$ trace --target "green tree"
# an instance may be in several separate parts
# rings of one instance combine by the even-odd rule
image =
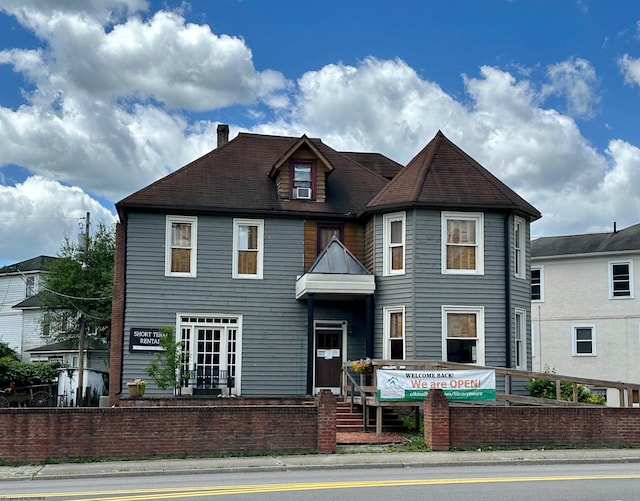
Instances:
[[[10,348],[8,344],[4,342],[0,342],[0,359],[7,357],[11,359],[18,360],[17,354],[14,350]]]
[[[155,354],[145,370],[146,374],[153,379],[157,387],[161,389],[173,388],[176,393],[179,393],[182,385],[182,369],[186,362],[187,353],[182,350],[183,343],[175,340],[173,327],[159,327],[160,337],[160,345],[164,351]]]
[[[81,322],[85,322],[87,339],[96,338],[108,344],[110,332],[112,295],[113,291],[113,267],[115,247],[115,236],[113,228],[109,228],[101,222],[86,241],[75,243],[66,236],[58,254],[58,258],[43,277],[44,289],[42,294],[43,308],[47,311],[45,317],[51,334],[57,341],[78,340]]]

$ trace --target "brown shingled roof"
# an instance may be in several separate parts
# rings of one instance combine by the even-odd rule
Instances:
[[[359,152],[342,152],[343,155],[359,163],[374,172],[375,172],[389,180],[396,176],[404,166],[379,153]]]
[[[468,209],[477,209],[516,210],[535,219],[541,218],[540,212],[494,176],[487,170],[438,131],[436,135],[423,150],[416,155],[367,205],[367,211],[397,207],[415,206]]]
[[[278,197],[275,182],[269,175],[272,168],[291,147],[299,142],[301,138],[242,133],[223,146],[206,154],[198,159],[118,202],[116,206],[121,216],[129,209],[183,212],[251,214],[268,213],[272,214],[303,213],[326,214],[333,217],[358,214],[372,197],[381,190],[388,181],[383,177],[327,146],[318,139],[309,139],[335,169],[326,181],[327,200],[323,203],[297,200],[282,200]]]

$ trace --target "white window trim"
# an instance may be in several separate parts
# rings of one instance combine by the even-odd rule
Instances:
[[[537,265],[535,266],[531,266],[531,271],[535,270],[539,270],[540,272],[540,299],[532,299],[532,302],[539,303],[544,302],[544,266],[542,265]],[[530,280],[530,284],[531,286],[531,282]]]
[[[392,313],[402,313],[402,322],[403,358],[404,359],[406,355],[406,318],[405,305],[393,306],[383,307],[383,335],[384,339],[383,350],[383,359],[391,359],[390,334],[390,321]]]
[[[219,325],[224,327],[233,326],[225,320],[232,319],[236,320],[236,323],[232,325],[237,329],[235,345],[235,384],[231,394],[241,396],[242,380],[242,360],[243,318],[243,314],[233,314],[193,313],[185,313],[177,312],[175,324],[175,342],[180,341],[181,331],[183,326],[189,327],[193,329],[203,325],[207,326],[214,326]],[[189,364],[192,369],[196,357],[197,347],[192,338],[191,349],[189,352]],[[191,336],[195,335],[192,329]],[[197,319],[193,322],[189,319]]]
[[[232,269],[232,278],[237,279],[263,279],[264,233],[264,220],[246,219],[233,219],[233,246]],[[240,226],[258,226],[257,272],[254,274],[244,274],[238,273],[238,230]]]
[[[476,365],[485,365],[485,333],[484,306],[479,306],[442,305],[442,310],[442,360],[447,361],[447,313],[471,313],[476,314],[477,340]]]
[[[526,328],[527,322],[526,310],[521,308],[514,308],[514,329],[518,329],[518,317],[520,317],[519,328],[520,326],[521,340],[520,364],[516,364],[516,369],[521,370],[528,370],[527,343],[527,332]],[[516,331],[514,331],[514,345],[516,350],[518,349],[517,338],[515,335]],[[516,352],[516,361],[518,357]]]
[[[406,268],[406,212],[398,212],[400,213],[385,214],[383,217],[383,276],[404,275]],[[390,252],[391,244],[391,230],[390,232],[391,223],[397,221],[402,221],[402,247],[403,251],[402,256],[403,267],[399,270],[393,270],[391,265],[392,253]]]
[[[191,277],[195,278],[197,275],[197,217],[180,216],[172,215],[166,215],[165,252],[165,276],[178,277]],[[191,241],[190,270],[188,273],[171,271],[172,248],[171,244],[172,240],[172,222],[187,223],[191,223]]]
[[[459,212],[441,212],[441,274],[484,275],[484,213]],[[451,219],[454,220],[467,220],[474,221],[476,225],[476,239],[477,237],[476,248],[477,252],[476,259],[476,269],[472,270],[467,270],[447,269],[447,221]]]
[[[614,261],[609,261],[608,266],[609,299],[615,300],[619,300],[634,299],[634,283],[633,260],[616,260]],[[630,295],[626,296],[614,296],[613,283],[613,266],[619,264],[625,264],[629,266],[629,285]]]
[[[597,356],[597,347],[596,324],[588,324],[573,324],[571,328],[572,330],[572,356],[579,357],[593,357]],[[577,348],[577,328],[590,328],[592,333],[591,344],[592,342],[592,349],[591,353],[578,353]]]
[[[516,278],[522,279],[526,279],[526,240],[525,236],[526,228],[526,223],[523,218],[516,216],[514,218],[514,229],[513,233],[514,239],[514,274]],[[520,235],[518,240],[516,242],[516,234]],[[520,232],[515,232],[518,227],[520,228]],[[517,248],[520,251],[518,256]]]

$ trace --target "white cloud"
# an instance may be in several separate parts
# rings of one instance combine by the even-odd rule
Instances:
[[[548,66],[547,73],[550,82],[542,87],[542,95],[554,95],[566,97],[567,103],[567,111],[571,116],[583,118],[592,118],[595,113],[594,107],[601,101],[595,93],[595,89],[598,83],[595,70],[589,62],[580,58],[572,59]]]
[[[90,212],[93,223],[104,222],[107,226],[114,223],[114,216],[96,200],[92,198],[79,187],[70,187],[38,176],[34,176],[13,187],[0,186],[0,256],[7,261],[17,261],[42,254],[55,256],[59,251],[65,235],[75,238],[81,219],[85,217],[86,212]]]
[[[619,66],[624,77],[625,83],[632,85],[640,85],[640,59],[632,59],[629,55],[625,54],[618,62]]]
[[[21,165],[42,176],[81,186],[90,191],[113,199],[117,199],[166,174],[211,149],[215,146],[215,126],[209,122],[190,124],[178,115],[172,115],[157,107],[136,105],[129,111],[100,102],[67,98],[62,101],[57,111],[37,106],[24,106],[15,111],[0,107],[0,163]]]
[[[573,117],[589,117],[596,111],[598,78],[592,65],[584,59],[570,59],[548,67],[546,84],[540,85],[524,70],[519,78],[501,68],[482,66],[476,76],[462,75],[466,93],[463,101],[445,92],[439,84],[422,77],[402,59],[386,60],[369,57],[354,65],[335,62],[301,75],[297,82],[286,81],[278,70],[255,71],[251,50],[241,38],[213,34],[208,26],[186,23],[180,13],[163,11],[144,17],[146,2],[118,0],[54,2],[7,0],[0,9],[10,12],[44,41],[40,50],[0,50],[0,64],[9,65],[34,85],[23,105],[14,109],[0,107],[0,165],[17,164],[35,175],[16,187],[0,186],[0,214],[4,215],[0,235],[24,234],[23,249],[48,249],[37,253],[56,253],[64,227],[40,222],[40,216],[63,220],[83,217],[85,212],[111,214],[87,193],[116,201],[215,147],[215,121],[193,121],[187,110],[211,110],[240,103],[255,122],[250,129],[256,132],[320,137],[337,150],[378,151],[406,164],[439,130],[543,212],[544,218],[534,225],[534,235],[572,233],[588,220],[592,230],[608,228],[615,219],[621,226],[632,223],[640,208],[631,187],[638,185],[639,149],[614,139],[602,155],[583,137]],[[640,85],[640,63],[626,56],[620,61],[628,77]],[[13,240],[6,236],[1,253],[5,256],[16,256]],[[550,97],[562,97],[566,110],[553,109],[548,103]],[[241,127],[231,124],[232,134]]]
[[[116,200],[175,169],[215,147],[215,124],[208,122],[190,123],[182,109],[200,110],[263,100],[283,106],[287,98],[278,98],[279,91],[286,83],[281,74],[272,70],[256,72],[251,61],[251,52],[241,39],[214,35],[207,26],[187,24],[178,13],[160,11],[145,21],[133,16],[105,30],[105,19],[112,15],[109,9],[118,8],[124,12],[145,7],[143,2],[95,1],[84,10],[77,1],[43,6],[38,2],[14,3],[4,9],[13,13],[47,42],[41,50],[0,50],[0,63],[8,64],[34,84],[35,90],[26,96],[27,103],[14,110],[0,107],[0,164],[18,164],[39,175],[84,187],[90,191]],[[181,109],[170,112],[166,106]]]
[[[422,79],[402,60],[386,61],[368,58],[356,66],[333,64],[305,74],[299,79],[293,105],[275,121],[254,126],[256,132],[298,135],[305,133],[321,138],[336,149],[379,151],[404,164],[428,142],[438,129],[543,212],[543,219],[534,225],[534,235],[574,232],[588,220],[592,229],[609,229],[615,209],[608,203],[609,194],[603,190],[605,177],[617,174],[621,166],[614,155],[603,156],[583,137],[574,119],[554,109],[544,107],[545,91],[536,87],[530,80],[518,80],[510,73],[488,66],[482,67],[478,78],[463,77],[471,104],[458,102],[434,83]],[[633,194],[624,192],[616,199],[622,207]],[[593,95],[588,102],[597,102]]]
[[[257,132],[298,135],[305,133],[310,136],[319,137],[334,148],[355,151],[381,151],[399,162],[407,162],[440,128],[444,129],[465,119],[466,111],[462,106],[449,96],[435,83],[422,80],[414,70],[401,60],[381,60],[371,57],[354,66],[338,63],[325,66],[319,70],[305,73],[298,81],[297,91],[292,97],[292,106],[282,111],[279,120],[252,128]]]
[[[284,87],[286,83],[283,75],[272,70],[257,72],[253,65],[251,52],[241,39],[225,35],[217,36],[205,25],[187,24],[182,16],[176,12],[159,11],[146,21],[134,16],[106,31],[104,21],[79,13],[56,11],[48,13],[30,11],[23,22],[31,26],[48,44],[46,73],[41,72],[43,54],[38,54],[40,62],[32,51],[13,50],[8,53],[0,53],[0,61],[13,63],[16,70],[22,71],[43,90],[71,95],[85,94],[97,99],[109,100],[114,98],[145,99],[151,98],[164,104],[170,108],[202,111],[238,104],[250,104],[260,96],[269,97]]]

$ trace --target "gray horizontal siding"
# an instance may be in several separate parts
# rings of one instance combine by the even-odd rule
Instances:
[[[376,308],[376,322],[377,354],[381,353],[383,329],[382,322],[382,307],[403,304],[407,307],[405,328],[407,357],[422,359],[442,359],[442,305],[483,306],[485,315],[485,363],[492,365],[504,365],[506,358],[506,330],[505,245],[505,214],[488,212],[484,213],[484,276],[441,274],[441,212],[436,210],[407,211],[406,275],[399,277],[377,277]],[[528,301],[528,281],[520,280],[512,292],[512,304],[529,310]],[[382,272],[382,216],[378,216],[376,227],[376,271],[380,276]]]
[[[242,393],[256,396],[305,394],[306,388],[307,319],[306,305],[295,300],[295,279],[302,271],[303,242],[302,221],[282,219],[265,219],[264,276],[262,280],[231,279],[233,219],[229,217],[200,216],[198,220],[197,265],[197,278],[164,277],[164,264],[165,214],[132,214],[127,224],[127,271],[124,368],[123,377],[124,383],[133,377],[142,377],[151,357],[150,353],[128,353],[128,332],[131,327],[158,327],[164,325],[175,325],[176,313],[221,314],[242,315]],[[149,394],[159,393],[150,385]]]

